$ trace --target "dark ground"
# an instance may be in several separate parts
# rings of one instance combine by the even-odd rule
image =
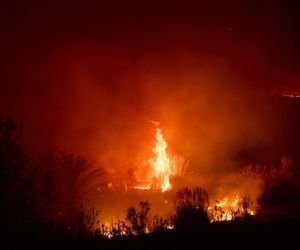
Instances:
[[[145,235],[135,236],[123,238],[116,238],[108,240],[99,238],[89,239],[79,239],[59,237],[53,237],[46,239],[40,239],[31,235],[25,239],[15,240],[8,242],[8,246],[15,247],[19,246],[23,248],[28,246],[31,249],[182,249],[186,248],[191,249],[201,249],[205,248],[212,249],[228,248],[233,249],[255,249],[263,247],[268,249],[272,247],[287,249],[297,249],[299,242],[299,217],[287,219],[274,218],[262,221],[253,219],[248,221],[239,221],[210,224],[206,229],[181,232],[170,230],[164,230]]]

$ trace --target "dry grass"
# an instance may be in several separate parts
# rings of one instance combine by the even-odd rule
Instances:
[[[278,186],[281,181],[290,181],[294,176],[294,174],[292,170],[293,165],[293,161],[289,155],[284,155],[281,159],[281,160],[280,164],[276,165],[266,165],[254,164],[256,165],[251,164],[247,166],[240,169],[240,173],[243,175],[248,176],[259,177],[263,179],[264,183],[264,191],[269,191]]]
[[[209,224],[209,220],[208,216],[207,211],[209,204],[209,197],[205,189],[200,187],[196,187],[192,189],[186,187],[178,191],[174,196],[172,200],[173,205],[176,211],[175,226],[176,230],[188,232],[187,231],[201,230],[201,228],[205,227]]]
[[[198,209],[203,211],[206,212],[209,205],[209,198],[208,194],[205,189],[204,189],[200,187],[196,187],[192,189],[190,189],[186,187],[178,191],[172,199],[172,202],[174,207],[176,211],[177,212],[183,209]]]
[[[189,168],[190,162],[183,157],[179,155],[175,155],[172,159],[172,163],[175,171],[173,172],[176,173],[176,176],[182,176],[187,174]]]

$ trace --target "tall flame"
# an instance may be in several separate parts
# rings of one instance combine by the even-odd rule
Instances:
[[[160,128],[156,127],[156,141],[155,145],[152,150],[155,156],[154,158],[149,159],[149,163],[152,167],[154,174],[158,181],[157,186],[158,184],[157,188],[161,189],[162,193],[171,189],[170,178],[171,175],[173,175],[173,171],[172,162],[169,157],[167,153],[167,143],[162,134],[162,132]]]
[[[146,174],[144,171],[142,174],[137,176],[138,183],[133,188],[141,190],[158,190],[164,192],[169,191],[172,187],[170,181],[172,177],[184,175],[188,169],[189,163],[183,156],[177,155],[170,157],[167,151],[168,145],[162,133],[162,131],[159,127],[159,122],[152,122],[156,128],[156,139],[155,144],[152,149],[153,155],[148,161]]]

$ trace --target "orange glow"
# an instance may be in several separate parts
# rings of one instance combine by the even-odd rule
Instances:
[[[134,187],[135,189],[146,190],[150,190],[151,188],[151,184],[147,184],[143,185],[137,185]]]
[[[134,186],[135,189],[148,190],[152,189],[156,190],[160,190],[161,192],[165,192],[171,190],[172,186],[170,181],[172,177],[182,175],[184,174],[188,166],[188,162],[184,158],[179,156],[175,156],[171,158],[168,154],[167,149],[168,149],[168,145],[163,135],[158,122],[152,122],[156,127],[156,141],[154,147],[152,148],[153,156],[148,161],[149,170],[148,177],[140,178],[145,181],[141,184]]]
[[[300,98],[300,94],[284,94],[281,96],[285,97],[296,98]]]
[[[149,162],[154,172],[155,176],[158,180],[157,187],[159,189],[163,192],[167,191],[171,189],[170,179],[170,175],[174,174],[172,170],[171,160],[170,160],[168,155],[167,152],[167,143],[164,138],[162,134],[161,129],[157,127],[156,130],[156,141],[155,146],[152,150],[155,156],[154,158],[149,159]]]
[[[285,92],[280,95],[284,97],[295,98],[300,98],[300,91],[288,91],[290,92]]]
[[[245,216],[247,214],[252,216],[256,214],[255,208],[251,202],[246,198],[241,198],[241,197],[237,195],[234,197],[228,198],[228,196],[227,196],[221,200],[216,202],[214,205],[208,207],[208,212],[210,217],[210,221],[212,222],[223,221],[230,221],[235,219],[236,218],[241,218]]]

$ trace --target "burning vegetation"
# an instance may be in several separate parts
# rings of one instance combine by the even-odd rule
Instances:
[[[12,179],[20,173],[24,173],[16,186],[12,186],[7,182],[4,186],[14,188],[12,193],[9,189],[2,191],[5,195],[9,194],[6,211],[17,197],[27,212],[28,220],[35,215],[54,231],[62,228],[70,235],[83,238],[96,237],[102,239],[142,235],[163,230],[170,232],[174,230],[181,232],[199,231],[205,232],[216,225],[223,225],[229,223],[252,221],[265,212],[266,206],[274,201],[274,197],[278,198],[282,197],[282,191],[291,189],[291,184],[297,181],[293,162],[290,156],[284,156],[279,164],[275,165],[250,164],[230,173],[211,176],[190,171],[189,161],[181,156],[171,154],[162,129],[155,122],[155,140],[152,150],[152,156],[146,159],[145,170],[135,175],[136,179],[124,188],[115,181],[102,169],[97,168],[87,171],[93,164],[84,158],[64,153],[58,149],[54,149],[50,153],[39,158],[39,162],[29,162],[27,157],[17,143],[18,126],[10,119],[1,121],[0,145],[2,149],[0,156],[2,160],[2,166],[6,166],[5,179]],[[99,207],[94,206],[95,199],[90,203],[84,202],[85,191],[81,195],[78,191],[80,185],[87,185],[89,189],[96,190],[97,198],[106,199],[106,205],[113,212],[109,215],[102,207],[105,203],[101,202]],[[15,223],[24,217],[13,215],[19,211],[13,211],[11,215],[2,219],[9,220]],[[101,187],[92,180],[104,178]],[[123,214],[114,213],[117,207]],[[109,199],[114,200],[114,205],[110,206]],[[139,204],[135,208],[130,204]],[[17,166],[16,173],[12,166]],[[121,203],[126,204],[126,208],[122,207]],[[11,153],[13,159],[8,158]],[[66,181],[66,176],[71,178]],[[18,198],[23,196],[23,201]],[[16,230],[12,226],[11,231]],[[125,178],[125,183],[129,183]],[[52,219],[55,223],[51,224]]]
[[[173,177],[178,176],[184,175],[188,167],[189,162],[184,159],[183,157],[179,156],[170,157],[167,150],[168,149],[168,145],[163,135],[158,122],[153,122],[156,128],[156,141],[154,146],[152,150],[154,156],[148,160],[148,166],[147,164],[148,171],[144,177],[139,178],[141,184],[136,185],[134,188],[144,190],[155,190],[163,192],[170,191],[172,187],[170,182]]]
[[[23,248],[27,248],[23,241],[38,242],[38,249],[111,249],[109,243],[120,242],[118,249],[178,249],[177,239],[184,238],[182,248],[188,249],[187,242],[204,249],[205,242],[211,248],[228,248],[245,248],[256,239],[265,238],[268,244],[300,229],[300,59],[300,1],[129,1],[71,1],[39,1],[30,4],[26,1],[1,1],[1,43],[0,130],[0,239],[7,239],[11,249],[13,242],[20,242]],[[255,243],[251,250],[261,246]],[[123,243],[133,242],[132,247]],[[159,244],[152,244],[156,239]]]
[[[245,169],[228,177],[223,177],[222,184],[212,181],[206,181],[207,190],[203,188],[201,182],[191,187],[183,187],[189,185],[186,178],[194,178],[196,184],[198,176],[188,172],[189,161],[178,155],[172,156],[168,150],[168,145],[162,131],[159,127],[159,123],[155,122],[155,142],[152,150],[153,156],[148,160],[144,171],[136,177],[137,184],[124,190],[123,196],[134,196],[138,193],[143,200],[147,199],[150,201],[144,201],[140,202],[140,209],[131,207],[127,210],[127,214],[123,220],[111,217],[99,217],[103,223],[98,227],[101,234],[110,238],[114,236],[123,236],[133,234],[142,234],[152,232],[158,228],[172,229],[178,227],[182,227],[182,223],[188,225],[195,223],[206,224],[234,220],[238,218],[242,219],[256,214],[259,206],[258,201],[261,190],[261,181],[262,175],[251,175]],[[149,219],[150,203],[154,196],[160,206],[159,210],[163,210],[173,205],[173,209],[169,209],[165,218],[155,215],[159,211],[153,207],[151,211],[153,219]],[[110,181],[110,187],[107,188],[112,192],[121,192],[121,190],[112,190]],[[175,179],[181,177],[181,183],[179,186]]]
[[[280,95],[284,97],[295,98],[300,98],[300,91],[288,91],[290,92],[285,91],[285,92]]]
[[[238,218],[243,218],[250,215],[252,216],[256,213],[254,205],[249,196],[242,198],[238,196],[233,197],[235,198],[229,199],[226,195],[226,197],[219,201],[216,201],[214,205],[208,207],[210,222],[226,221],[230,221],[235,219]]]

